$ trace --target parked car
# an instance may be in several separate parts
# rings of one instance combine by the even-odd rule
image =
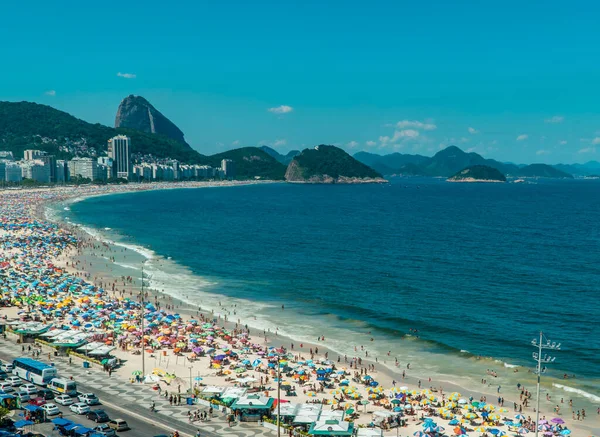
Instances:
[[[104,410],[98,409],[94,410],[92,410],[86,414],[87,419],[94,421],[97,423],[106,422],[107,422],[111,419],[109,417]]]
[[[109,426],[116,431],[121,431],[130,429],[126,421],[122,419],[113,419],[115,420],[110,420],[108,423]]]
[[[42,407],[41,406],[46,404],[46,400],[44,398],[40,397],[35,397],[37,398],[30,398],[30,399],[29,403],[32,405],[38,406]]]
[[[80,394],[78,397],[79,402],[84,403],[87,405],[96,405],[100,404],[100,402],[96,395],[92,393],[83,393],[85,394]]]
[[[12,393],[12,395],[19,399],[21,404],[22,405],[27,402],[31,399],[30,395],[24,392],[19,391],[17,392]]]
[[[38,396],[43,398],[46,400],[51,400],[55,398],[55,395],[51,390],[47,389],[40,389],[36,392]]]
[[[6,379],[6,382],[10,383],[12,387],[17,387],[23,384],[23,381],[17,376],[11,376]]]
[[[69,409],[73,412],[77,414],[83,415],[86,414],[90,411],[90,407],[86,404],[81,402],[77,402],[69,406]]]
[[[105,437],[114,437],[117,435],[116,434],[115,430],[111,428],[108,424],[104,423],[95,427],[94,430],[96,434],[99,434]]]
[[[37,394],[38,390],[38,388],[34,385],[30,383],[26,383],[28,384],[21,385],[19,388],[20,391],[23,392],[27,393],[31,395]]]
[[[56,396],[54,400],[56,403],[61,405],[68,406],[74,404],[74,399],[67,395],[62,395]]]
[[[13,387],[10,383],[5,381],[0,383],[0,391],[4,392],[5,393],[11,393],[15,391]]]
[[[0,380],[5,380],[6,378],[10,376],[7,372],[0,370]]]
[[[51,416],[60,414],[60,411],[56,404],[50,403],[48,403],[41,406],[41,408],[45,411],[48,416]]]

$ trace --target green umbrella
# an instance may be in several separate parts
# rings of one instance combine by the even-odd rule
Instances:
[[[365,405],[366,405],[370,403],[368,400],[362,400],[358,402],[360,403],[358,404]]]
[[[398,399],[394,399],[390,402],[393,404],[397,404],[396,405],[401,403],[402,402]]]
[[[345,411],[345,413],[349,415],[353,414],[355,410],[351,408]]]
[[[141,375],[143,373],[139,370],[135,370],[137,371],[133,371],[132,374],[132,375],[137,376]]]

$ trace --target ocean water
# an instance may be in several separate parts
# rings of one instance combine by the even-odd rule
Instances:
[[[279,184],[218,188],[169,190],[95,197],[69,205],[59,215],[83,226],[91,233],[138,251],[139,259],[117,260],[125,273],[139,271],[142,259],[152,287],[221,314],[226,313],[259,330],[278,331],[298,342],[316,342],[318,336],[325,336],[325,345],[340,354],[364,356],[361,345],[381,364],[398,371],[411,362],[411,375],[436,381],[453,381],[465,387],[482,391],[481,378],[487,378],[486,369],[497,370],[498,378],[488,390],[495,393],[495,385],[512,386],[519,382],[533,388],[532,340],[542,329],[550,339],[563,344],[543,379],[544,389],[554,397],[573,398],[576,405],[595,411],[600,402],[600,181],[541,181],[531,184],[451,184],[438,179],[395,179],[384,185],[305,185]],[[564,372],[576,378],[561,379]]]

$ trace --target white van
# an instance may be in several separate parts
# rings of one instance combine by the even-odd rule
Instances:
[[[69,396],[77,396],[77,389],[75,381],[69,379],[61,378],[53,378],[47,386],[47,388],[58,394],[65,394]]]

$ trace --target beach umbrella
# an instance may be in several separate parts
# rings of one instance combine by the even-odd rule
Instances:
[[[559,434],[563,435],[567,435],[571,434],[571,431],[569,429],[565,429],[559,432],[561,433]]]
[[[418,431],[414,433],[413,436],[418,437],[429,437],[426,433],[421,431]]]
[[[521,414],[517,414],[515,417],[515,419],[519,420],[518,421],[526,419],[526,417],[525,416]]]
[[[398,399],[395,399],[391,400],[391,403],[395,405],[397,405],[401,403],[402,402]]]
[[[315,397],[317,396],[316,392],[312,391],[310,391],[305,394],[310,397]]]
[[[557,424],[564,424],[565,422],[562,418],[556,417],[552,419],[551,418],[551,422]]]
[[[460,427],[457,427],[453,430],[455,435],[464,435],[466,434],[466,430],[464,428]]]
[[[346,409],[345,414],[350,415],[354,413],[355,411],[355,410],[351,408],[347,410]]]
[[[473,429],[475,430],[473,431],[478,432],[486,432],[487,430],[488,429],[482,426],[480,426]]]
[[[132,372],[132,375],[137,376],[141,375],[142,373],[142,371],[138,370],[136,370]]]
[[[517,432],[520,434],[524,435],[530,432],[529,431],[527,428],[520,428]]]

